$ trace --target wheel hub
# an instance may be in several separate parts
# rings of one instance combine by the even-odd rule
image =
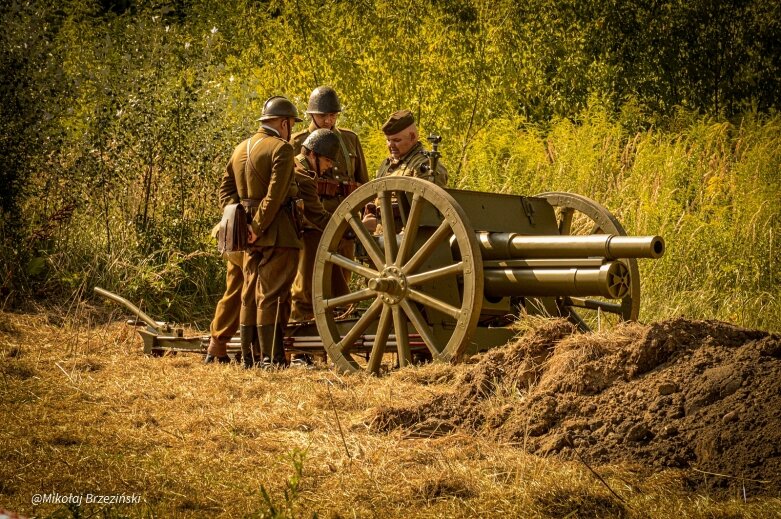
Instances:
[[[406,297],[408,290],[408,284],[406,278],[401,269],[395,266],[386,267],[381,273],[379,277],[369,279],[367,284],[369,288],[379,293],[384,302],[393,305],[400,303]]]

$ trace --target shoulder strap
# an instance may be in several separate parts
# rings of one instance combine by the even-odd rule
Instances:
[[[264,135],[253,144],[251,146],[252,136],[247,141],[247,157],[245,163],[245,176],[248,177],[248,173],[247,171],[249,167],[254,173],[255,169],[251,162],[250,158],[251,156],[251,151],[255,149],[253,148],[268,136]]]

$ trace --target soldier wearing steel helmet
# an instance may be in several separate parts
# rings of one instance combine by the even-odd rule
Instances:
[[[317,187],[317,182],[324,172],[330,169],[338,156],[340,145],[338,137],[331,130],[316,129],[304,141],[299,154],[295,159],[295,175],[299,190],[299,197],[304,201],[305,229],[302,238],[304,246],[299,259],[297,272],[292,291],[293,318],[309,318],[313,317],[312,290],[315,254],[323,231],[332,214],[323,206]]]
[[[273,96],[265,102],[260,120],[262,124],[255,134],[236,147],[228,164],[220,188],[220,200],[241,201],[248,213],[248,248],[244,255],[243,271],[244,283],[241,293],[240,330],[242,353],[245,367],[251,368],[257,360],[252,354],[252,338],[257,333],[262,355],[269,358],[274,366],[284,366],[284,328],[290,316],[290,289],[295,276],[299,253],[302,247],[293,213],[293,200],[298,191],[294,175],[294,151],[289,141],[294,123],[300,120],[296,107],[287,99],[281,96]]]
[[[345,197],[359,185],[368,182],[369,178],[363,151],[357,135],[353,132],[336,126],[338,116],[343,110],[336,91],[331,86],[319,86],[312,91],[307,108],[307,113],[311,118],[311,123],[306,130],[294,134],[291,141],[295,150],[299,150],[310,134],[318,129],[327,129],[332,131],[338,139],[337,153],[332,167],[322,171],[317,180],[318,193],[323,205],[329,212],[333,212]],[[297,281],[294,286],[293,299],[293,320],[300,321],[312,319],[311,308],[300,307],[297,301],[306,301],[307,297],[301,294],[300,289],[303,285]],[[333,269],[332,286],[335,295],[341,295],[348,292],[350,275],[349,271],[336,267]],[[346,238],[341,240],[337,248],[338,253],[350,259],[355,257],[355,240]],[[320,236],[312,233],[303,240],[310,240],[309,246],[304,245],[307,251],[311,250],[312,257],[307,259],[309,264],[314,265],[314,255]]]

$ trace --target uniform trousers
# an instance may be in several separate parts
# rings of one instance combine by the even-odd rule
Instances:
[[[216,306],[214,317],[210,325],[211,340],[208,352],[217,357],[227,355],[227,344],[237,331],[240,323],[241,295],[244,279],[241,262],[228,260],[227,264],[226,279],[226,288],[222,297]],[[243,258],[243,253],[233,253],[239,258]]]
[[[287,247],[254,247],[245,252],[243,269],[244,283],[241,296],[241,314],[240,321],[242,325],[255,326],[276,325],[285,326],[288,322],[290,317],[291,301],[291,287],[296,274],[300,249]]]
[[[305,321],[313,318],[313,282],[315,262],[315,256],[323,233],[317,230],[307,230],[303,236],[304,247],[299,260],[297,272],[292,289],[292,320],[297,321]],[[351,271],[333,265],[331,281],[332,296],[338,296],[348,294]],[[355,240],[342,239],[337,248],[337,253],[349,259],[355,259]]]

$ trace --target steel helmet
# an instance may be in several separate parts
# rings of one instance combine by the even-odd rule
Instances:
[[[297,123],[302,121],[298,114],[298,111],[294,104],[286,98],[282,96],[271,96],[264,104],[262,114],[259,120],[264,121],[270,119],[282,117],[294,118]]]
[[[338,113],[342,111],[342,108],[335,90],[329,86],[320,86],[313,90],[310,96],[306,112],[309,114],[319,114]]]
[[[325,157],[336,162],[338,152],[340,148],[340,142],[338,137],[333,131],[325,129],[317,129],[308,136],[303,143],[303,147],[317,155]]]

